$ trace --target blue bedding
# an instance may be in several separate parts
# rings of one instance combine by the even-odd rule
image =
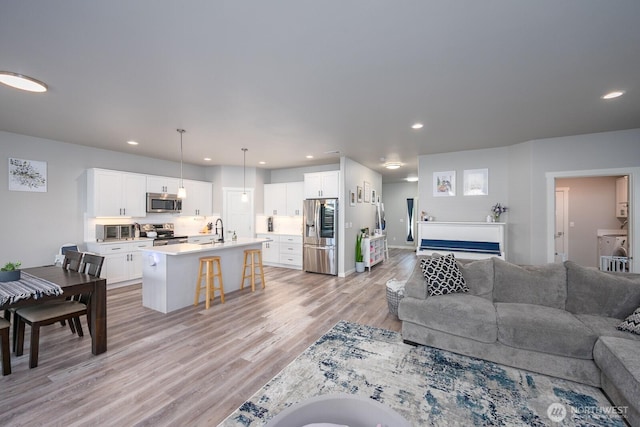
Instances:
[[[458,252],[470,252],[490,254],[501,255],[499,244],[498,242],[463,241],[459,240],[447,240],[421,239],[420,250],[436,250]]]

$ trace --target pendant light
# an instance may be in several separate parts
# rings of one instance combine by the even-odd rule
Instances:
[[[179,199],[183,199],[187,197],[186,190],[183,183],[183,135],[186,131],[183,129],[177,129],[177,132],[180,133],[180,185],[178,189],[178,193],[177,196]]]
[[[246,192],[246,152],[249,150],[246,148],[242,148],[243,154],[243,193],[241,197],[242,202],[247,202],[248,198]]]

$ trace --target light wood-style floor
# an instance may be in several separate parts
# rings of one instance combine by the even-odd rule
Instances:
[[[0,425],[23,426],[46,425],[116,425],[120,426],[137,425],[217,425],[339,320],[345,320],[400,331],[400,321],[387,310],[385,283],[390,278],[407,279],[415,262],[415,251],[390,248],[390,259],[368,271],[343,278],[265,266],[267,288],[251,293],[250,289],[227,294],[225,304],[221,305],[218,298],[207,312],[203,303],[165,315],[142,307],[141,284],[108,291],[108,352],[94,357],[90,351],[90,337],[79,338],[60,325],[47,326],[41,333],[39,367],[28,369],[28,342],[23,357],[12,356],[12,375],[0,377]]]

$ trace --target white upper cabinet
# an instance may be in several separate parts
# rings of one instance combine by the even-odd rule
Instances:
[[[300,216],[302,215],[304,195],[304,182],[292,182],[286,183],[286,198],[287,206],[286,204],[287,215],[292,216]]]
[[[101,169],[88,169],[87,174],[87,214],[92,217],[117,217],[121,216],[132,217],[146,217],[146,175]]]
[[[616,216],[619,218],[628,218],[628,176],[624,176],[616,179]]]
[[[327,172],[308,173],[304,174],[305,178],[304,183],[304,197],[309,199],[316,198],[339,198],[339,171],[325,171]]]
[[[175,178],[158,176],[147,176],[146,188],[148,193],[162,193],[177,194],[179,185],[179,179]]]
[[[304,197],[303,192],[304,185],[303,182],[291,182],[287,183],[264,184],[264,214],[270,216],[274,215],[285,216],[298,216],[302,215],[302,201]]]
[[[276,215],[286,215],[286,183],[276,183],[274,184],[264,184],[264,214],[269,216]]]
[[[187,180],[183,180],[184,185],[187,195],[186,199],[182,199],[182,203],[181,216],[208,216],[212,215],[212,184],[208,182]]]

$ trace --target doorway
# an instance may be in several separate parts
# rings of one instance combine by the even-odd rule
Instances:
[[[599,243],[599,236],[606,234],[627,234],[629,271],[640,271],[640,259],[634,258],[633,253],[640,253],[638,245],[640,237],[639,216],[640,189],[638,183],[640,176],[640,168],[556,172],[547,172],[547,179],[547,258],[548,262],[561,262],[565,258],[586,266],[595,267],[600,266]],[[627,175],[628,189],[628,214],[626,218],[618,215],[616,193],[616,179]],[[565,204],[565,193],[570,196]]]
[[[225,230],[225,240],[230,240],[234,231],[238,237],[254,237],[253,218],[254,220],[254,207],[253,203],[254,197],[253,189],[229,188],[224,187],[223,190],[223,219]],[[246,191],[247,200],[243,202],[242,197]]]

